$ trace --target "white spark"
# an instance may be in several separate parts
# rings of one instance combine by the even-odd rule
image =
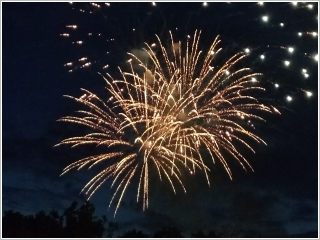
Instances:
[[[310,97],[312,96],[312,93],[308,91],[306,91],[307,96]]]
[[[313,5],[312,4],[308,4],[307,6],[309,9],[313,9]]]

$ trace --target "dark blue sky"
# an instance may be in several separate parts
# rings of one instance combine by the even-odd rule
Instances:
[[[12,209],[29,215],[37,211],[54,209],[63,210],[75,200],[83,202],[85,197],[79,196],[80,190],[94,173],[90,171],[73,172],[60,177],[63,168],[78,158],[79,153],[66,147],[52,148],[55,144],[74,133],[75,129],[56,120],[77,110],[78,105],[61,96],[65,94],[80,96],[80,87],[103,93],[104,81],[96,72],[101,71],[115,74],[117,66],[123,66],[127,58],[126,53],[142,47],[144,41],[151,42],[155,40],[154,33],[165,39],[169,30],[173,31],[177,38],[184,39],[187,34],[193,35],[195,29],[202,29],[202,43],[207,47],[217,34],[221,35],[223,50],[232,53],[248,47],[253,51],[248,60],[251,66],[264,74],[263,84],[266,88],[267,95],[282,113],[268,118],[268,122],[257,129],[259,135],[268,143],[268,147],[256,145],[256,154],[248,157],[255,171],[246,173],[240,169],[234,168],[234,180],[230,181],[219,164],[213,167],[211,188],[207,186],[203,178],[194,177],[188,184],[186,195],[181,191],[175,195],[164,185],[158,182],[154,183],[150,197],[150,209],[144,212],[135,202],[135,189],[129,189],[114,221],[119,222],[121,231],[135,227],[145,231],[152,231],[164,225],[175,225],[186,232],[195,231],[201,228],[206,230],[218,229],[225,224],[275,237],[290,236],[318,236],[318,62],[312,58],[318,53],[318,36],[314,37],[311,32],[318,32],[318,6],[315,2],[312,9],[305,3],[294,6],[290,3],[265,3],[262,7],[256,3],[208,3],[207,7],[200,3],[157,3],[155,7],[150,3],[112,3],[108,6],[102,3],[99,9],[89,4],[71,4],[67,3],[2,3],[2,207],[2,211]],[[105,214],[111,219],[115,208],[107,209],[112,193],[106,183],[92,199],[100,215]],[[78,60],[82,56],[92,63],[92,67],[82,69]],[[63,67],[68,62],[78,63],[72,68]],[[79,27],[75,31],[65,26],[75,24]],[[301,71],[306,68],[310,77],[305,78]],[[268,23],[262,22],[262,15],[270,17]],[[288,53],[288,47],[295,47],[294,54]],[[312,92],[313,96],[308,98],[303,90]],[[61,33],[71,33],[69,38],[61,37]],[[84,41],[83,45],[71,44],[80,40]],[[289,67],[284,66],[285,59],[291,62]],[[290,103],[286,99],[288,94],[294,99]],[[259,58],[262,54],[266,57],[264,62]],[[279,89],[274,88],[276,83],[280,85]],[[109,68],[101,70],[108,63]],[[303,34],[300,38],[298,32]]]

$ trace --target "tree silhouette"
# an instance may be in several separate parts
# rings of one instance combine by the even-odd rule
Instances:
[[[106,237],[111,238],[116,230],[118,230],[118,224],[107,220],[106,216],[98,217],[94,216],[95,208],[91,202],[85,202],[82,206],[78,207],[78,204],[75,200],[60,216],[58,211],[53,210],[48,213],[40,211],[33,215],[29,215],[25,216],[18,212],[12,211],[14,210],[5,211],[2,220],[2,237],[5,238],[97,238]],[[205,232],[201,230],[190,234],[192,238],[226,238],[247,237],[251,237],[255,238],[264,236],[265,234],[254,231],[250,231],[227,224],[217,229]],[[148,234],[136,229],[129,230],[118,237],[123,238],[183,238],[183,236],[180,229],[175,226],[166,226],[152,234]]]
[[[34,215],[24,216],[20,213],[12,210],[5,212],[2,221],[2,236],[6,238],[59,238],[63,237],[68,238],[88,238],[103,237],[103,232],[107,231],[107,237],[112,237],[113,233],[118,227],[117,223],[109,222],[107,229],[104,225],[108,222],[105,216],[98,218],[93,216],[95,209],[93,204],[89,202],[86,202],[77,209],[77,202],[73,202],[70,207],[67,208],[61,216],[60,216],[58,212],[53,210],[47,215],[43,210]]]
[[[64,215],[66,219],[66,224],[64,230],[64,236],[67,237],[85,238],[94,237],[102,237],[105,230],[104,224],[108,221],[104,215],[100,220],[93,216],[95,209],[92,203],[88,202],[84,204],[78,209],[76,209],[77,205],[77,202],[73,202],[71,206],[65,210]]]
[[[119,238],[148,238],[149,236],[145,233],[141,232],[143,231],[137,231],[134,227],[134,229],[128,231],[123,234],[124,235],[119,236]]]
[[[245,231],[228,224],[227,224],[220,226],[220,229],[216,230],[209,230],[206,235],[203,231],[204,230],[200,230],[194,233],[191,233],[191,237],[196,238],[237,238],[241,237],[241,235],[245,233]]]
[[[2,221],[3,226],[2,231],[4,237],[20,238],[18,237],[31,238],[35,237],[38,238],[44,238],[49,236],[54,238],[55,237],[60,237],[62,232],[62,218],[56,213],[58,212],[53,211],[48,214],[42,211],[35,214],[35,216],[29,215],[31,216],[23,216],[21,213],[10,210],[11,211],[6,211]]]
[[[181,238],[185,237],[181,234],[181,230],[174,226],[165,226],[160,230],[155,232],[153,237],[156,238]]]
[[[205,233],[204,235],[204,232],[201,230],[197,231],[199,232],[191,233],[191,237],[194,238],[206,238],[207,237]]]
[[[109,221],[108,226],[106,230],[106,237],[108,238],[112,238],[114,233],[118,228],[118,223],[110,222]]]

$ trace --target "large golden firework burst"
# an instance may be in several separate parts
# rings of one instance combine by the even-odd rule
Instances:
[[[139,57],[129,53],[132,58],[128,61],[131,71],[120,71],[122,79],[114,79],[111,75],[103,76],[107,84],[107,89],[111,96],[106,102],[90,91],[83,89],[84,93],[80,98],[66,96],[86,106],[88,110],[77,111],[81,115],[63,117],[59,121],[71,122],[87,126],[92,129],[92,133],[82,136],[69,138],[56,145],[69,144],[73,147],[86,144],[94,144],[98,146],[108,146],[109,151],[103,154],[93,155],[79,160],[71,164],[64,169],[63,174],[74,168],[80,169],[87,165],[93,166],[102,162],[106,162],[107,166],[87,183],[83,189],[90,198],[99,187],[109,178],[113,179],[111,187],[117,183],[117,187],[110,202],[110,206],[116,195],[120,194],[115,211],[115,215],[126,190],[133,177],[138,175],[137,202],[142,197],[143,209],[148,207],[149,172],[154,170],[161,180],[166,178],[170,183],[175,193],[175,183],[179,183],[186,192],[181,175],[185,171],[192,174],[196,171],[203,171],[210,186],[208,174],[210,162],[220,161],[232,180],[232,174],[225,157],[223,153],[227,153],[239,162],[243,168],[252,168],[246,159],[237,149],[244,146],[254,151],[247,139],[252,139],[259,143],[266,143],[252,132],[252,119],[265,120],[255,112],[279,113],[276,108],[263,105],[251,94],[255,91],[262,90],[255,79],[261,73],[251,73],[249,68],[235,69],[235,65],[246,56],[242,53],[235,54],[221,65],[217,70],[213,65],[213,61],[221,49],[217,49],[218,37],[212,43],[204,57],[199,49],[200,32],[196,31],[192,41],[188,39],[183,47],[181,42],[175,43],[170,31],[171,45],[167,50],[158,36],[157,53],[154,49],[154,45],[145,44],[148,61],[142,61]],[[212,160],[208,161],[202,157],[204,152],[209,153]]]

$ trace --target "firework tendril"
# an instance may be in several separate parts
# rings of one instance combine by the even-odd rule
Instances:
[[[170,183],[172,190],[176,193],[176,185],[180,185],[185,192],[182,174],[186,172],[193,174],[197,171],[203,172],[209,185],[209,163],[219,160],[232,180],[232,174],[225,155],[232,156],[245,170],[252,167],[246,159],[237,149],[244,146],[254,152],[248,141],[250,139],[260,143],[266,144],[263,140],[252,132],[254,128],[250,120],[255,119],[265,121],[257,112],[280,113],[274,106],[266,106],[260,103],[251,93],[264,90],[252,81],[261,73],[252,73],[249,68],[235,69],[236,64],[246,56],[243,52],[234,55],[226,61],[217,69],[213,66],[213,62],[220,51],[217,47],[220,41],[217,36],[204,56],[199,49],[200,32],[196,31],[192,39],[188,38],[184,46],[181,42],[175,43],[170,31],[171,42],[170,47],[166,48],[158,36],[158,52],[145,42],[145,51],[148,55],[148,61],[143,61],[133,54],[129,53],[131,58],[128,62],[130,71],[123,71],[119,68],[122,77],[116,80],[110,75],[103,76],[106,82],[106,88],[111,96],[106,102],[90,91],[83,89],[84,93],[80,98],[65,96],[85,105],[86,109],[78,111],[79,116],[68,116],[57,120],[84,125],[92,129],[92,133],[83,136],[67,138],[55,146],[68,144],[73,147],[89,144],[108,147],[108,152],[101,154],[93,155],[79,160],[71,164],[64,169],[62,175],[73,169],[80,169],[89,165],[89,169],[95,165],[105,162],[106,167],[86,184],[82,190],[88,195],[88,200],[105,181],[112,178],[111,187],[117,186],[109,205],[109,207],[117,195],[118,200],[114,215],[116,213],[124,194],[131,181],[136,177],[137,181],[137,202],[142,199],[144,211],[148,207],[149,177],[151,173],[159,176],[160,180],[165,179]],[[210,154],[211,160],[204,159],[203,154]]]

